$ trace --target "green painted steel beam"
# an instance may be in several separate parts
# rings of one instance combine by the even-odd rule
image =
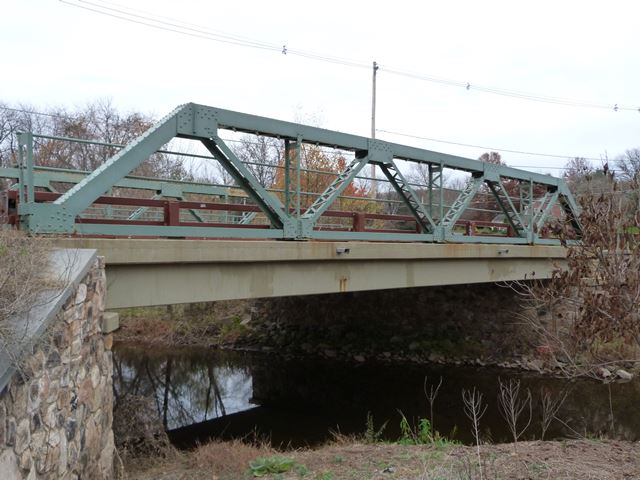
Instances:
[[[228,196],[229,192],[228,187],[171,179],[160,179],[138,176],[126,176],[117,182],[111,187],[154,191],[160,193],[168,188],[175,189],[183,194],[198,194],[216,196]],[[80,182],[92,172],[40,166],[34,166],[34,187],[49,188],[51,182],[75,184]],[[13,167],[0,167],[0,178],[13,179],[19,180],[19,168]]]
[[[177,116],[186,106],[180,106],[147,131],[109,159],[87,177],[73,187],[53,203],[63,207],[67,214],[78,215],[99,197],[111,188],[163,145],[167,143],[177,135]]]
[[[176,238],[196,237],[207,238],[236,238],[259,239],[279,239],[284,238],[283,230],[279,229],[263,229],[235,228],[231,227],[227,228],[216,227],[172,226],[137,225],[125,225],[80,223],[76,225],[76,233],[83,235],[113,235],[126,237],[137,236]]]
[[[219,129],[224,129],[285,139],[294,140],[300,136],[308,143],[337,148],[349,151],[368,151],[371,139],[365,137],[258,116],[200,105],[193,105],[196,112],[204,112],[213,117]],[[441,164],[447,168],[482,174],[489,170],[495,171],[502,177],[531,181],[546,185],[558,186],[563,180],[551,176],[504,166],[499,166],[480,161],[403,145],[376,139],[375,141],[388,150],[393,158],[423,163]]]
[[[201,139],[204,146],[221,164],[229,174],[233,177],[237,184],[243,188],[253,199],[267,216],[274,228],[283,228],[287,231],[291,228],[292,224],[290,215],[284,211],[284,207],[278,198],[267,191],[259,182],[252,173],[237,157],[221,139],[216,136],[211,139]]]
[[[435,235],[438,241],[450,241],[460,236],[451,233],[456,221],[468,207],[472,192],[468,192],[444,216],[443,205],[443,186],[439,185],[440,205],[439,226],[435,223],[395,165],[394,158],[426,164],[440,172],[445,168],[471,172],[475,179],[485,178],[516,232],[534,242],[532,211],[527,226],[516,211],[502,184],[503,177],[525,182],[532,200],[533,183],[560,191],[559,201],[575,229],[579,231],[578,208],[563,180],[544,175],[374,139],[190,103],[179,107],[84,178],[52,204],[36,204],[32,195],[27,195],[27,201],[21,201],[19,207],[21,222],[32,232],[41,233],[101,231],[124,232],[128,235],[148,235],[150,231],[165,232],[164,236],[198,236],[202,234],[208,236],[235,235],[246,238],[264,238],[269,235],[293,239],[320,238],[314,228],[320,216],[339,195],[367,161],[378,164],[391,175],[387,175],[427,233]],[[125,177],[142,162],[174,137],[200,140],[269,218],[273,231],[256,233],[251,229],[230,229],[207,227],[195,227],[120,225],[101,225],[75,224],[75,218],[88,208],[96,199],[115,186],[131,181]],[[296,142],[295,214],[291,214],[278,198],[267,191],[218,135],[220,128],[269,136]],[[357,158],[316,201],[304,215],[300,211],[300,196],[301,146],[303,142],[354,151]],[[29,194],[37,183],[33,168],[33,153],[30,147],[31,133],[20,136],[19,177]],[[352,239],[396,239],[396,235],[364,232],[348,232]],[[159,194],[173,197],[180,187],[162,182]],[[466,237],[479,242],[496,242],[488,237]],[[433,241],[434,237],[412,236],[418,241]],[[288,204],[293,203],[291,185],[286,197]],[[516,239],[510,238],[503,241],[515,243]],[[432,189],[429,202],[432,207]],[[22,197],[25,189],[20,188]]]
[[[378,163],[378,165],[393,187],[416,220],[424,233],[432,234],[436,229],[436,225],[429,212],[427,212],[413,189],[406,180],[392,159],[389,163]]]
[[[356,157],[347,167],[344,171],[339,174],[334,180],[303,214],[301,218],[306,224],[302,226],[309,231],[301,233],[308,235],[320,217],[332,204],[368,162],[368,156],[364,155],[360,158]]]

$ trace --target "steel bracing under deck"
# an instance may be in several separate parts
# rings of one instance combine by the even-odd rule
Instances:
[[[577,205],[563,180],[550,176],[354,135],[190,103],[178,107],[146,132],[123,148],[94,171],[75,179],[73,188],[61,193],[51,192],[46,175],[73,175],[62,171],[45,172],[33,164],[33,133],[19,134],[19,165],[12,175],[19,177],[16,195],[18,223],[29,232],[41,234],[75,234],[93,236],[233,238],[248,239],[341,240],[532,244],[558,245],[561,239],[545,237],[541,232],[555,210],[562,212],[563,220],[570,225],[575,239],[581,237]],[[185,201],[184,192],[189,192],[189,186],[168,183],[156,185],[157,196],[138,202],[138,208],[123,222],[93,221],[82,214],[95,204],[137,205],[108,197],[108,192],[117,187],[135,188],[136,179],[127,176],[146,159],[175,137],[199,141],[233,179],[254,204],[245,206],[231,205],[225,209],[243,213],[241,220],[235,223],[207,222],[201,214],[203,210],[226,210],[218,204]],[[364,229],[361,214],[328,210],[368,163],[380,169],[415,222],[415,231]],[[284,191],[277,195],[264,186],[219,135],[224,130],[261,135],[276,138],[284,142]],[[306,208],[301,208],[300,165],[301,151],[303,144],[331,148],[353,153],[353,158],[328,186]],[[462,234],[458,226],[480,190],[491,196],[504,216],[510,234],[502,236],[481,235],[468,227]],[[443,172],[447,169],[471,173],[470,181],[446,209],[443,200]],[[427,199],[405,177],[399,166],[400,161],[427,164],[429,176]],[[330,214],[337,217],[354,216],[354,228],[328,229],[319,227],[319,218]],[[160,222],[142,222],[147,208],[162,207],[166,213]],[[268,218],[268,225],[255,225],[251,222],[257,212]],[[506,186],[516,184],[520,197],[516,203]],[[190,222],[181,221],[180,209],[190,212]],[[210,189],[207,193],[225,197],[226,191]],[[385,214],[377,214],[368,218],[384,218]]]

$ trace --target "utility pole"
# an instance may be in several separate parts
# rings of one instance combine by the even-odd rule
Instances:
[[[375,140],[376,132],[375,124],[376,110],[376,84],[377,70],[380,68],[375,60],[373,63],[372,91],[372,103],[371,126],[371,138]],[[377,192],[377,182],[375,179],[375,165],[371,164],[370,167],[370,175],[373,180],[371,182],[371,197],[375,199]]]

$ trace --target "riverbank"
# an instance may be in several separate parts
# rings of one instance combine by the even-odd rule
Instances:
[[[452,480],[480,478],[480,468],[485,479],[569,479],[628,480],[640,478],[640,443],[591,439],[582,440],[519,442],[517,448],[512,444],[482,445],[480,449],[481,467],[479,467],[476,447],[456,445],[434,446],[430,445],[366,444],[351,440],[336,442],[311,450],[301,450],[279,453],[265,446],[257,447],[237,442],[212,442],[188,452],[178,452],[165,459],[139,460],[125,465],[128,478],[134,480],[162,479],[166,480],[199,479],[235,480],[255,478],[270,465],[281,467],[282,473],[266,473],[261,478],[278,479],[299,479],[304,478],[316,480],[369,479],[381,480],[386,479],[406,480],[431,479]]]

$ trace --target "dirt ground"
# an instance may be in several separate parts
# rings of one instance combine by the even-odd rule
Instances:
[[[216,442],[204,445],[190,452],[173,454],[162,460],[138,460],[125,463],[126,478],[141,480],[161,479],[165,480],[192,479],[239,480],[259,477],[268,479],[355,480],[439,480],[512,479],[529,480],[540,479],[623,480],[640,479],[640,443],[608,440],[582,440],[519,442],[516,449],[513,444],[481,445],[479,463],[475,447],[455,445],[433,446],[429,445],[365,444],[354,442],[338,442],[313,450],[302,450],[282,453],[273,451],[268,447],[254,447],[237,442]],[[268,459],[275,459],[277,464],[285,464],[281,473],[267,473],[260,475],[258,470],[251,471],[250,464],[259,458],[266,459],[257,461],[257,465],[268,463]]]

